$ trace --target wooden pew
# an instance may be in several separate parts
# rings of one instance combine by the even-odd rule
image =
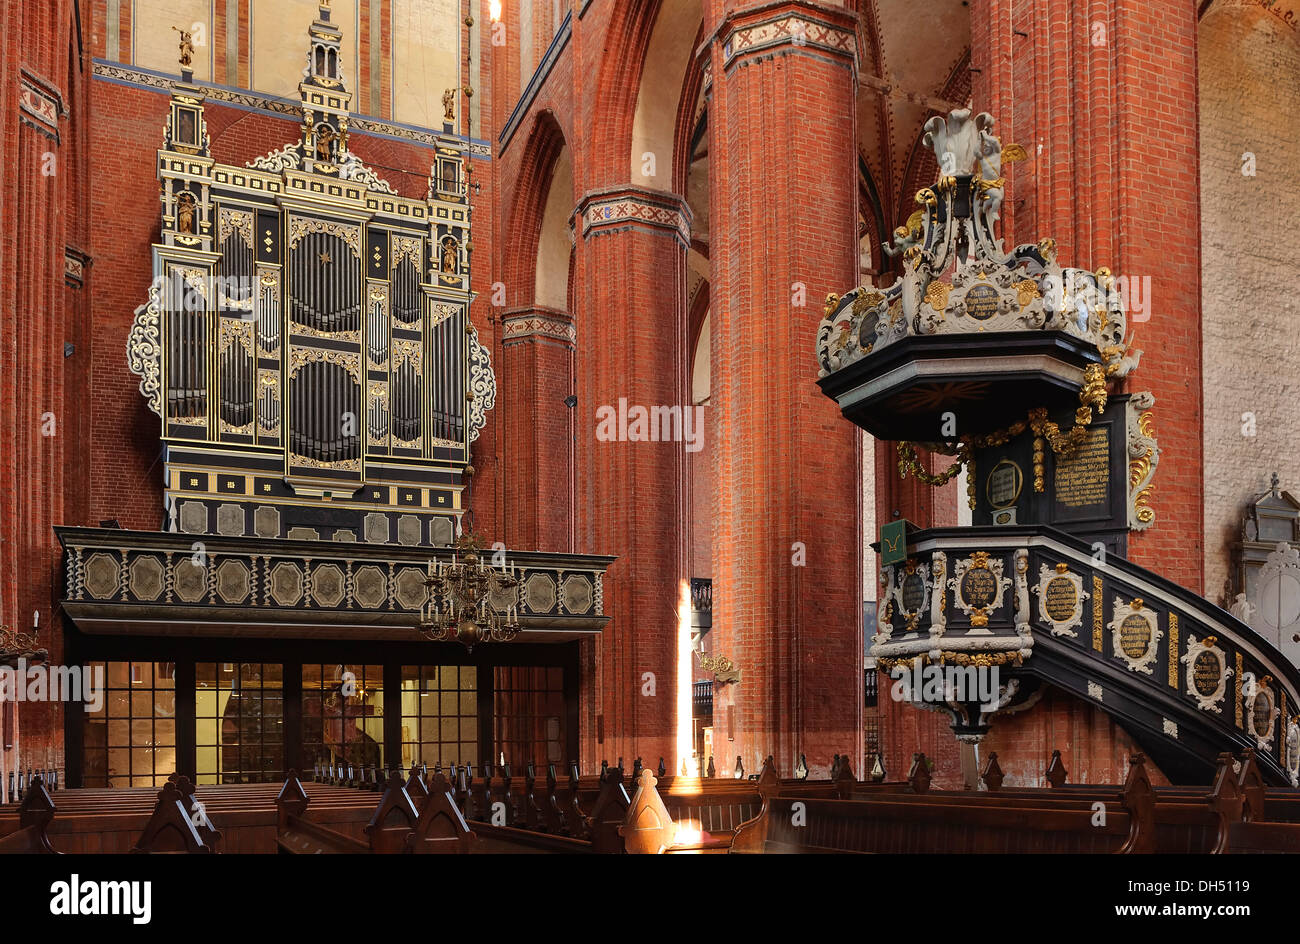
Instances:
[[[394,771],[389,777],[378,806],[364,830],[369,840],[369,851],[376,854],[392,854],[404,852],[407,848],[407,838],[416,827],[420,814],[407,791],[401,775]],[[426,789],[426,803],[429,798]]]
[[[178,780],[168,780],[158,794],[154,812],[131,852],[138,854],[213,854],[214,848],[206,842],[197,829],[192,807],[192,795]],[[209,836],[215,834],[219,839],[219,834],[211,829]]]
[[[1233,854],[1293,854],[1300,853],[1300,824],[1259,822],[1241,822],[1230,823],[1225,852]]]
[[[798,788],[783,788],[767,763],[760,784],[763,797],[762,813],[737,831],[730,851],[737,853],[846,852],[1112,852],[1129,853],[1150,851],[1153,845],[1152,814],[1154,796],[1141,756],[1135,756],[1119,800],[1120,809],[1108,815],[1104,825],[1095,825],[1095,814],[1089,797],[1070,798],[1051,804],[1009,798],[1001,801],[997,794],[927,795],[918,792],[857,794],[850,801],[803,795]],[[914,760],[912,778],[917,788],[928,789],[928,772]]]
[[[303,818],[310,801],[294,770],[290,770],[286,781],[275,801],[277,812],[277,844],[280,852],[287,854],[368,854],[371,850],[370,845]]]
[[[473,850],[477,837],[467,824],[456,802],[451,786],[440,770],[433,777],[427,787],[417,821],[404,838],[402,852],[421,854],[468,854]]]
[[[53,847],[47,835],[47,829],[53,819],[56,809],[46,788],[42,777],[37,776],[32,779],[18,808],[19,829],[0,839],[0,854],[60,854]]]
[[[1170,853],[1212,854],[1223,851],[1227,838],[1227,824],[1241,817],[1241,803],[1233,772],[1233,757],[1226,753],[1219,756],[1215,779],[1211,787],[1154,787],[1153,822],[1154,852]],[[982,778],[990,791],[976,796],[994,795],[1040,806],[1053,807],[1082,800],[1107,803],[1107,810],[1123,787],[1116,785],[1083,785],[1066,783],[1066,772],[1058,751],[1054,751],[1048,766],[1050,788],[1026,787],[1005,788],[1001,786],[1001,771],[993,754]],[[970,794],[947,793],[954,796],[970,796]]]

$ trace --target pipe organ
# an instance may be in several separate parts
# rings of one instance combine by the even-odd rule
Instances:
[[[187,532],[424,544],[449,543],[459,514],[470,449],[496,396],[490,361],[467,315],[468,197],[461,182],[469,145],[446,125],[433,146],[427,192],[419,198],[400,194],[349,150],[349,96],[337,72],[338,34],[324,6],[311,28],[307,70],[299,87],[303,120],[300,138],[244,167],[222,164],[212,155],[201,88],[185,81],[175,85],[157,166],[162,212],[160,241],[153,247],[153,282],[147,303],[136,312],[127,357],[151,409],[160,416],[166,459],[167,528]]]

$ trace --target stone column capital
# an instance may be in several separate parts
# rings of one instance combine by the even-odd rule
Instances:
[[[644,229],[676,239],[685,248],[689,248],[691,227],[693,216],[685,198],[669,192],[628,184],[589,191],[583,195],[575,211],[583,239],[629,229]]]
[[[807,0],[774,0],[728,13],[708,40],[721,44],[723,72],[729,72],[734,65],[761,52],[769,52],[780,47],[790,47],[789,51],[839,59],[846,63],[855,77],[858,73],[859,61],[856,38],[856,15],[845,9]]]
[[[502,316],[503,329],[502,333],[503,345],[530,339],[551,339],[572,346],[576,341],[576,330],[572,317],[568,312],[544,306],[531,306],[522,308],[509,309]]]

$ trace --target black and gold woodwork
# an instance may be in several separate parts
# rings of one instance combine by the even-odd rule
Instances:
[[[243,167],[221,164],[211,155],[202,90],[187,81],[175,84],[158,165],[162,219],[149,302],[138,311],[128,346],[130,368],[142,377],[141,390],[162,420],[169,529],[191,533],[449,544],[460,514],[470,449],[496,396],[491,365],[467,317],[468,195],[463,183],[469,143],[448,133],[438,136],[425,198],[402,197],[349,149],[349,94],[339,68],[340,33],[324,6],[309,30],[308,67],[299,86],[302,113],[301,138]],[[398,507],[409,527],[398,531]]]

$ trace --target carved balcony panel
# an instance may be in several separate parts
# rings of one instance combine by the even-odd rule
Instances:
[[[997,670],[987,698],[938,689],[907,691],[912,702],[948,714],[959,737],[980,738],[1003,716],[1028,707],[1050,686],[1070,692],[1115,717],[1174,782],[1206,782],[1218,751],[1252,748],[1271,781],[1300,786],[1300,728],[1295,720],[1300,692],[1300,671],[1275,645],[1238,618],[1156,574],[1054,528],[1035,524],[921,530],[909,533],[905,560],[882,567],[876,631],[869,653],[894,679],[921,679],[927,666]]]

